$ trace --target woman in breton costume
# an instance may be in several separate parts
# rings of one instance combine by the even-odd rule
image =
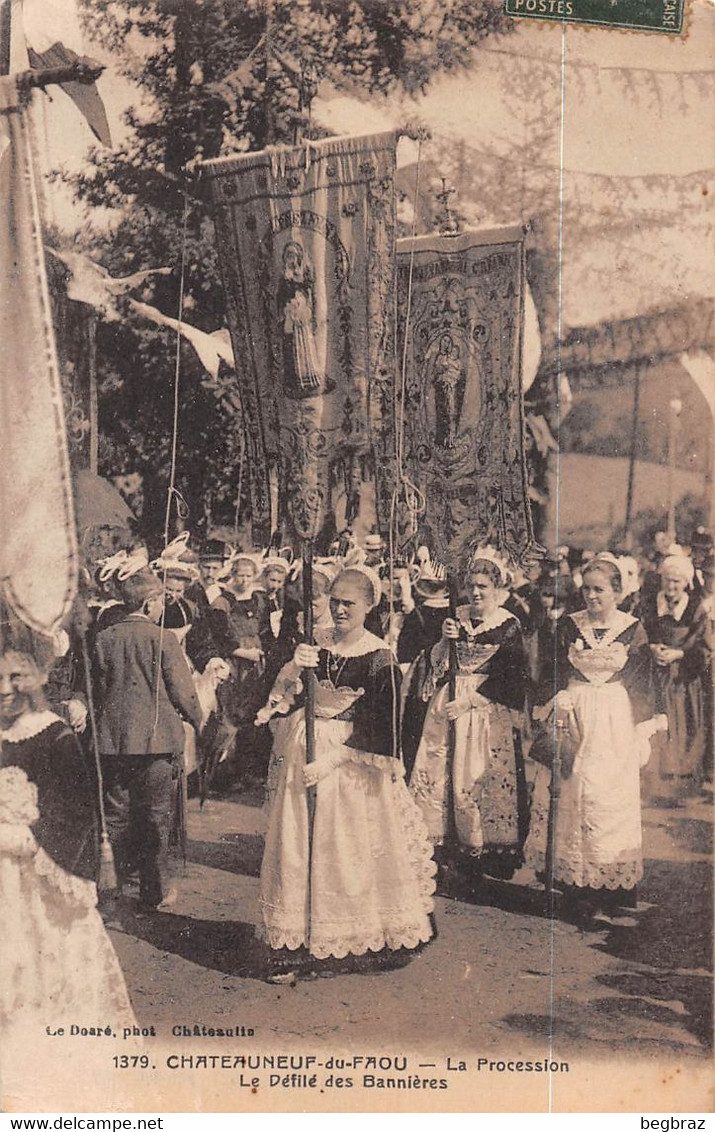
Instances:
[[[526,658],[520,625],[515,615],[503,607],[509,579],[506,565],[491,547],[476,551],[465,581],[470,603],[457,607],[455,618],[444,619],[441,639],[430,651],[421,689],[414,690],[429,704],[409,786],[436,845],[446,845],[452,837],[471,859],[473,868],[502,877],[511,876],[520,863],[528,816],[525,779],[520,736],[526,689]],[[456,646],[455,697],[450,698],[449,675],[450,645]],[[452,744],[450,740],[450,725],[455,729]]]
[[[97,908],[98,843],[94,793],[77,739],[63,720],[48,709],[43,690],[45,678],[31,654],[7,649],[0,657],[0,917],[3,943],[0,947],[0,1054],[6,1069],[16,1054],[27,1064],[28,1054],[50,1027],[110,1025],[117,1033],[136,1024],[119,963]]]
[[[603,915],[636,906],[636,886],[643,874],[641,819],[640,770],[649,757],[649,739],[662,721],[654,716],[653,666],[645,630],[633,615],[618,608],[622,586],[619,566],[612,554],[594,556],[583,572],[583,597],[587,608],[564,616],[558,625],[554,672],[541,688],[534,715],[549,726],[558,721],[568,731],[571,756],[564,762],[554,835],[554,878],[566,888],[567,901],[580,916]],[[549,802],[549,769],[540,766],[535,780],[530,834],[526,847],[527,864],[545,872]]]
[[[221,762],[215,785],[224,788],[237,782],[250,787],[265,782],[270,738],[264,729],[257,732],[253,725],[254,716],[265,700],[270,683],[266,678],[266,657],[275,642],[271,628],[266,593],[257,585],[261,570],[255,555],[239,552],[234,556],[231,580],[211,605],[208,612],[209,622],[218,653],[231,667],[231,676],[219,687],[217,695],[225,723],[235,730],[236,737],[232,754]]]
[[[431,939],[434,875],[431,849],[422,820],[406,789],[395,731],[400,673],[383,641],[365,630],[365,617],[380,599],[380,580],[369,567],[344,568],[331,585],[330,603],[334,627],[315,630],[316,646],[299,644],[292,662],[283,668],[259,721],[282,714],[272,725],[274,735],[273,780],[269,794],[269,817],[261,875],[261,907],[267,942],[274,951],[272,981],[290,981],[306,964],[325,970],[318,961],[374,954],[383,965],[389,954],[404,956]],[[300,674],[310,668],[316,676],[315,761],[306,764],[304,701]]]
[[[306,640],[304,611],[297,603],[289,617],[283,617],[276,646],[276,655],[280,661],[273,677],[274,686],[266,708],[259,712],[255,722],[259,723],[264,719],[271,719],[276,705],[283,700],[283,683],[278,679],[281,671],[294,657],[297,646]],[[334,625],[330,604],[330,588],[343,568],[341,559],[331,557],[314,560],[312,574],[312,603],[313,634],[319,636],[331,633]],[[267,802],[269,806],[275,791],[279,762],[274,741],[270,758],[266,787]]]
[[[703,778],[707,728],[705,708],[705,682],[713,646],[711,622],[702,600],[692,592],[695,570],[692,560],[682,554],[666,556],[659,567],[660,591],[643,602],[640,613],[647,634],[656,668],[655,674],[668,722],[668,735],[660,735],[654,743],[654,771],[660,778],[654,784],[657,790],[680,804],[688,794],[696,793]]]
[[[275,645],[269,657],[269,673],[272,685],[281,669],[292,659],[297,645],[305,640],[305,620],[301,602],[293,594],[286,594]],[[337,558],[323,558],[313,561],[313,594],[312,609],[314,630],[323,629],[332,629],[333,625],[329,601],[330,587],[342,567]]]

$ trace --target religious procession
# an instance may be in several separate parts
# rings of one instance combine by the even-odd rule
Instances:
[[[194,1018],[223,1016],[193,972],[219,975],[288,1033],[290,1008],[269,988],[302,987],[308,1019],[323,1012],[322,978],[372,1002],[373,1025],[389,1024],[381,1000],[392,979],[403,1017],[444,978],[449,1007],[460,1018],[454,954],[498,965],[498,993],[514,1016],[513,975],[538,981],[557,927],[584,968],[561,984],[567,1041],[596,1042],[586,1020],[598,979],[615,981],[599,1002],[615,1043],[622,978],[633,977],[634,1049],[666,1040],[696,1056],[707,1047],[707,825],[712,804],[714,556],[710,503],[713,364],[695,284],[688,309],[650,302],[645,282],[637,310],[604,301],[596,320],[557,333],[558,248],[549,208],[533,186],[495,201],[467,137],[440,136],[423,91],[423,117],[358,132],[379,116],[365,95],[429,87],[429,67],[449,75],[499,47],[526,76],[536,43],[528,28],[508,37],[492,4],[453,3],[435,24],[429,4],[355,6],[262,4],[100,5],[81,22],[96,62],[66,38],[78,21],[75,3],[56,0],[65,22],[56,40],[36,0],[1,4],[0,175],[2,182],[0,329],[3,340],[0,653],[0,898],[5,928],[0,968],[0,1035],[7,1048],[50,1026],[101,1018],[127,1030],[177,1018],[176,985],[185,978]],[[50,115],[60,109],[95,136],[90,162],[46,180],[58,150]],[[524,982],[523,1037],[539,1039],[534,988]],[[692,911],[693,931],[678,941],[678,890]],[[647,1006],[655,998],[684,1002],[674,1021]],[[398,65],[386,47],[388,13],[405,57]],[[654,182],[687,192],[677,174],[652,173]],[[331,29],[331,50],[317,42],[311,20]],[[607,502],[604,483],[612,467],[621,478]],[[526,955],[541,924],[540,960]],[[81,227],[78,205],[99,214]],[[628,443],[608,448],[621,423]]]

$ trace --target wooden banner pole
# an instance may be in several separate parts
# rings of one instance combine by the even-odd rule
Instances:
[[[448,721],[447,791],[447,809],[445,833],[445,847],[453,852],[457,850],[458,842],[455,808],[454,770],[456,747],[456,721]],[[456,680],[458,669],[457,641],[449,641],[449,659],[448,682],[449,700],[453,702],[456,698]],[[448,576],[449,590],[449,618],[455,621],[458,596],[457,582],[451,570]]]
[[[561,790],[562,770],[562,748],[565,725],[558,720],[555,724],[555,749],[549,789],[550,794],[547,833],[545,881],[546,893],[546,909],[548,918],[553,920],[555,916],[556,893],[555,886],[556,830],[559,798]]]
[[[305,637],[308,644],[314,644],[313,629],[313,563],[314,545],[312,539],[305,539],[302,545],[302,575]],[[305,669],[302,675],[305,697],[306,763],[312,763],[315,759],[315,673],[310,669]],[[308,804],[311,834],[315,800],[315,788],[311,786],[308,790]]]
[[[98,413],[97,360],[97,316],[95,311],[90,308],[87,317],[87,348],[88,370],[89,400],[89,470],[94,475],[98,475],[98,456],[99,446]]]
[[[11,39],[12,17],[12,0],[0,0],[0,75],[9,75],[11,63]]]

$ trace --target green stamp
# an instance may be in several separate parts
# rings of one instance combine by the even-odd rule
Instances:
[[[604,26],[609,27],[677,34],[682,31],[684,0],[504,0],[504,10],[507,15],[518,17]]]

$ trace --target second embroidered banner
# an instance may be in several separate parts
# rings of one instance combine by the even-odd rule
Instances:
[[[481,544],[490,543],[515,561],[522,561],[534,550],[524,453],[521,366],[525,281],[523,228],[515,227],[422,237],[397,241],[399,354],[403,353],[407,331],[405,378],[401,398],[401,473],[420,491],[416,533],[445,564],[456,564]]]

